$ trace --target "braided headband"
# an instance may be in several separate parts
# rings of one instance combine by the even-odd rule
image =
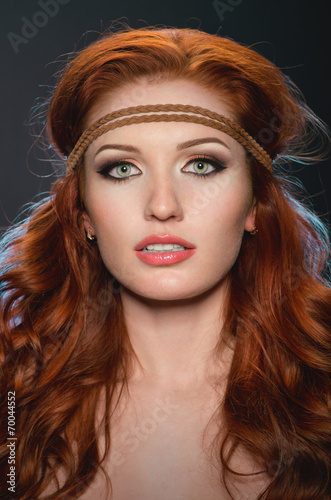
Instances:
[[[116,128],[133,124],[156,122],[190,122],[205,125],[225,133],[229,135],[235,139],[263,165],[270,170],[272,169],[272,159],[257,141],[240,126],[228,118],[211,111],[207,109],[196,106],[175,104],[166,104],[162,105],[145,105],[125,108],[108,114],[95,122],[87,129],[83,132],[69,156],[67,160],[67,174],[71,173],[81,160],[84,153],[92,142],[101,135]],[[170,114],[162,113],[166,111],[176,112],[176,114]],[[117,121],[116,119],[124,116],[128,117]],[[160,114],[145,114],[151,112],[157,112]],[[185,114],[179,114],[179,112],[185,112]]]

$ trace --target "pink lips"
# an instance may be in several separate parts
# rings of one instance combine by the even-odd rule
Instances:
[[[189,259],[196,251],[196,247],[192,244],[181,238],[170,234],[164,235],[150,235],[137,244],[134,250],[137,257],[146,264],[153,265],[168,265],[177,263]],[[174,244],[178,244],[185,247],[185,250],[177,251],[166,251],[162,253],[153,253],[152,251],[146,252],[142,251],[147,245],[158,244],[156,243],[168,244],[166,243]]]

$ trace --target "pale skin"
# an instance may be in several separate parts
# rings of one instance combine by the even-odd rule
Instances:
[[[130,396],[118,415],[113,441],[113,453],[109,461],[115,500],[139,499],[144,500],[196,499],[217,500],[229,498],[225,489],[220,486],[216,469],[212,468],[202,452],[202,436],[214,411],[219,404],[233,352],[229,347],[217,358],[214,349],[219,340],[222,327],[222,310],[227,291],[229,273],[238,256],[245,231],[250,232],[255,224],[256,208],[244,148],[230,136],[205,126],[191,123],[159,122],[125,126],[102,135],[91,144],[85,154],[84,229],[94,234],[105,266],[121,284],[121,298],[130,340],[138,361],[134,363],[129,383]],[[192,82],[175,80],[171,81],[138,81],[106,96],[92,108],[87,120],[86,127],[108,113],[129,105],[178,103],[202,106],[237,121],[229,106],[213,93]],[[139,260],[133,249],[144,237],[170,234],[183,238],[197,248],[192,257],[176,264],[153,266]],[[246,484],[238,499],[254,499],[261,486],[253,481],[249,488]],[[105,164],[119,160],[126,166],[123,171],[112,167],[100,174]],[[203,162],[207,175],[202,179],[195,159]],[[220,422],[208,428],[209,444]],[[115,182],[111,176],[128,175],[127,180]],[[149,421],[151,432],[147,430],[146,417]],[[215,161],[220,165],[216,172]]]

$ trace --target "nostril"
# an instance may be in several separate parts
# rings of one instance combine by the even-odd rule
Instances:
[[[162,186],[159,190],[153,189],[153,192],[148,200],[147,200],[145,208],[145,216],[148,218],[152,217],[156,218],[160,220],[167,220],[170,218],[181,219],[183,216],[183,210],[182,205],[177,195],[172,188],[170,189],[166,189],[166,186]]]

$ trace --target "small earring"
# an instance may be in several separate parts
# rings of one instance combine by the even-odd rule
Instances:
[[[96,236],[92,234],[92,229],[90,226],[87,231],[87,232],[86,236],[89,241],[91,242],[95,242],[97,238],[96,237]]]
[[[258,233],[258,230],[256,226],[254,225],[251,231],[250,232],[251,235],[254,236]]]

